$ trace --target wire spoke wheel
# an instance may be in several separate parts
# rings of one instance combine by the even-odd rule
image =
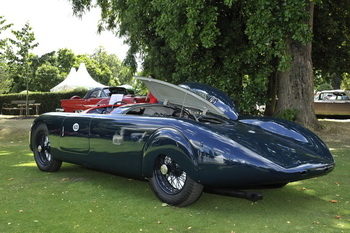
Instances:
[[[191,179],[185,171],[181,167],[178,163],[169,156],[165,155],[161,155],[156,158],[153,173],[153,177],[149,178],[150,185],[152,189],[158,198],[162,201],[172,205],[181,207],[189,205],[196,201],[200,196],[202,194],[203,186]]]
[[[38,159],[44,164],[48,164],[51,160],[51,154],[50,141],[48,136],[46,132],[41,132],[38,136],[37,141],[37,145]]]
[[[159,169],[155,169],[155,174],[157,181],[162,189],[167,193],[170,194],[176,194],[180,192],[183,188],[186,182],[187,177],[186,172],[184,172],[178,164],[168,156],[162,156],[161,155],[158,161],[158,165]]]
[[[56,171],[61,167],[62,161],[57,160],[52,157],[50,140],[48,130],[46,125],[42,123],[38,123],[33,129],[31,137],[31,147],[34,153],[34,157],[37,165],[40,170],[45,171],[51,172]]]

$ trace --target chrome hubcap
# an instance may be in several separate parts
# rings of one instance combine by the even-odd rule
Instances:
[[[168,173],[168,169],[167,165],[163,164],[160,168],[161,173],[164,175],[166,175]]]
[[[44,164],[48,162],[51,160],[50,147],[50,141],[48,136],[46,135],[48,134],[43,134],[38,138],[38,142],[37,149],[38,155]]]

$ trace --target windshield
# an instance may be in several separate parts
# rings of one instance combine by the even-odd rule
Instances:
[[[106,96],[111,96],[113,94],[122,94],[124,95],[133,94],[135,93],[131,90],[128,90],[124,88],[116,87],[110,87],[112,88],[104,89],[104,92]]]

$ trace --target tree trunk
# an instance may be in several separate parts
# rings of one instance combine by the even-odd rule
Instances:
[[[320,129],[320,126],[315,115],[313,103],[313,70],[311,54],[312,49],[312,45],[311,41],[305,44],[303,44],[298,41],[288,38],[286,42],[287,45],[286,52],[291,55],[292,60],[289,68],[285,71],[279,73],[279,80],[278,84],[279,88],[278,93],[278,98],[276,112],[278,114],[282,113],[286,110],[295,110],[295,121],[304,126],[313,129]],[[310,0],[307,9],[310,14],[309,26],[312,30],[314,5]]]
[[[266,103],[266,108],[264,114],[266,116],[273,116],[274,112],[275,113],[276,108],[276,104],[277,86],[277,77],[278,73],[277,69],[278,63],[276,56],[272,61],[271,63],[273,67],[275,67],[273,72],[271,74],[268,81],[268,85],[267,94],[266,94],[268,99]]]
[[[26,78],[26,97],[25,112],[25,117],[27,118],[29,114],[29,89],[28,91],[29,86],[28,81],[28,75]]]

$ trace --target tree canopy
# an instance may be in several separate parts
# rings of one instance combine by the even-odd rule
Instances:
[[[9,88],[11,84],[12,80],[10,79],[8,70],[8,66],[5,60],[5,56],[4,52],[6,48],[8,41],[8,39],[6,38],[2,38],[1,36],[0,41],[0,84],[1,82],[0,89],[0,94],[6,92]],[[0,35],[5,31],[9,29],[12,25],[10,24],[6,24],[6,21],[3,16],[0,16]]]
[[[119,36],[125,38],[130,47],[126,61],[132,69],[136,69],[136,56],[142,57],[144,73],[154,73],[158,78],[176,83],[187,81],[197,81],[207,83],[224,91],[237,101],[242,111],[251,114],[254,110],[253,105],[272,101],[278,94],[279,102],[276,109],[272,109],[271,114],[292,112],[296,120],[305,125],[315,126],[317,124],[312,110],[313,80],[313,67],[325,77],[326,73],[339,70],[343,72],[349,68],[345,62],[338,68],[324,61],[316,54],[326,52],[331,55],[330,60],[337,62],[336,47],[342,51],[343,62],[347,59],[349,51],[347,47],[349,43],[348,25],[343,21],[349,18],[349,1],[321,0],[312,1],[304,0],[281,0],[277,1],[269,0],[254,1],[238,0],[204,1],[206,0],[190,1],[175,0],[171,1],[153,0],[149,1],[137,0],[102,1],[82,0],[71,0],[75,14],[81,14],[93,7],[101,8],[101,22],[98,30],[112,30]],[[313,66],[311,54],[312,50],[312,42],[318,43],[319,47],[315,46],[314,58],[316,67]],[[317,28],[313,34],[314,13]],[[335,35],[339,30],[343,33]],[[334,52],[328,53],[332,48]],[[329,56],[323,56],[324,60]],[[315,12],[314,3],[317,7]]]
[[[26,23],[22,29],[17,31],[11,30],[15,37],[15,39],[10,38],[9,40],[11,44],[6,50],[6,55],[12,76],[14,81],[12,85],[13,88],[16,89],[22,88],[22,90],[28,90],[29,86],[30,79],[32,75],[33,71],[31,68],[31,59],[32,55],[30,52],[39,45],[35,41],[35,36],[29,23]]]
[[[322,76],[322,80],[321,84],[325,82],[333,85],[333,89],[339,89],[341,81],[346,85],[347,81],[345,73],[349,73],[350,67],[350,0],[332,1],[328,0],[316,5],[315,8],[314,29],[313,46],[313,52],[312,56],[316,73]]]

